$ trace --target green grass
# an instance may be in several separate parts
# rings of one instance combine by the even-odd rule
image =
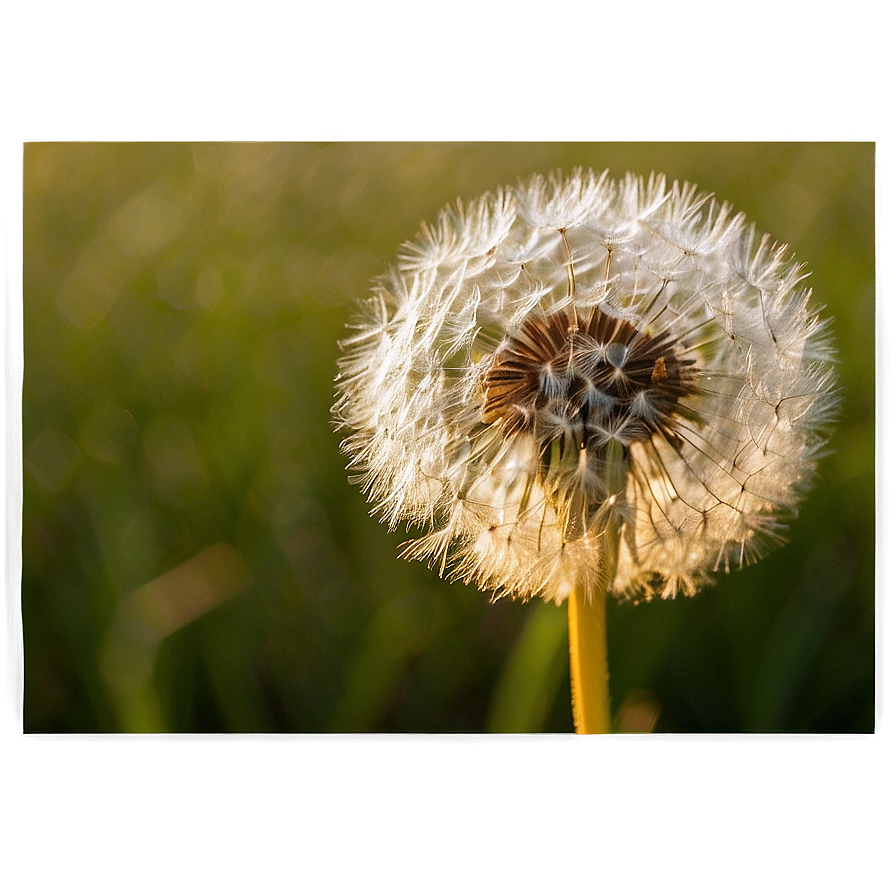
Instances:
[[[580,165],[692,180],[733,204],[807,263],[816,300],[835,318],[844,411],[815,489],[791,527],[789,544],[754,567],[733,573],[693,599],[608,608],[613,704],[646,695],[660,706],[657,731],[870,731],[874,723],[874,158],[871,144],[235,144],[36,144],[25,147],[23,608],[26,731],[571,731],[564,608],[499,602],[397,557],[403,534],[380,526],[347,476],[329,414],[338,347],[352,305],[420,224],[457,196],[470,197],[538,171]]]

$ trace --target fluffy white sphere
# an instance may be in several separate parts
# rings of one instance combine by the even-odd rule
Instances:
[[[447,209],[399,253],[398,260],[363,302],[354,337],[344,340],[334,411],[338,423],[352,431],[343,444],[375,509],[391,527],[405,522],[425,530],[404,551],[498,594],[564,600],[573,587],[603,587],[632,598],[692,594],[720,569],[753,560],[780,541],[783,525],[811,478],[837,403],[831,344],[825,323],[809,308],[803,269],[767,237],[758,238],[742,217],[689,185],[627,175],[620,183],[586,170],[540,178]]]

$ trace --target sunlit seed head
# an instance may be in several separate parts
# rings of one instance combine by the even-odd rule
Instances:
[[[402,251],[398,264],[377,283],[341,362],[335,418],[351,432],[343,442],[377,511],[392,527],[404,521],[424,530],[405,552],[499,594],[564,599],[570,586],[604,586],[630,597],[691,595],[717,572],[757,558],[780,542],[784,519],[792,514],[812,475],[837,405],[833,353],[826,325],[810,307],[804,269],[768,237],[758,238],[742,217],[688,185],[629,175],[617,182],[588,171],[538,178],[466,205],[454,205]],[[619,535],[618,562],[608,583],[603,554],[610,529]]]

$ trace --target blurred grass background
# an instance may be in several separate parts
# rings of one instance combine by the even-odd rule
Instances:
[[[694,732],[865,732],[874,726],[874,147],[868,144],[30,144],[24,150],[23,616],[25,655],[24,728],[31,732],[402,732],[571,731],[564,610],[535,602],[490,604],[487,596],[396,557],[402,539],[370,517],[363,497],[349,484],[329,413],[339,340],[352,305],[407,238],[456,196],[468,198],[533,173],[579,165],[692,180],[744,212],[807,263],[816,297],[834,318],[845,404],[829,456],[783,550],[690,599],[609,607],[611,688],[619,729]]]

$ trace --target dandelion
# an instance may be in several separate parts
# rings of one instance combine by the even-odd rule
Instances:
[[[810,307],[804,269],[766,235],[759,238],[743,216],[686,183],[628,175],[619,182],[587,170],[532,180],[444,210],[434,225],[424,225],[363,304],[354,335],[344,341],[334,411],[338,424],[352,431],[342,443],[375,510],[392,528],[405,522],[423,533],[404,547],[404,554],[501,596],[568,601],[577,730],[608,730],[608,702],[603,696],[593,708],[588,693],[607,688],[602,606],[608,593],[634,600],[692,595],[718,572],[754,561],[782,541],[784,527],[812,477],[836,406],[833,351],[826,323]]]

